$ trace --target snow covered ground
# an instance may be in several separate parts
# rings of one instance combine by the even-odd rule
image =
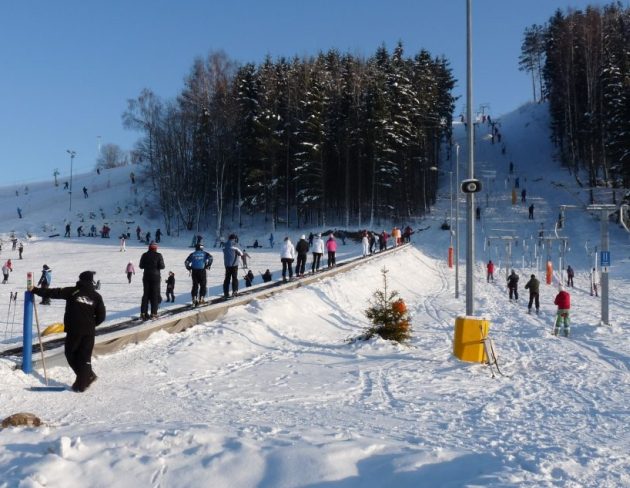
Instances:
[[[461,298],[454,299],[454,272],[444,262],[450,235],[439,228],[449,208],[448,177],[442,179],[438,204],[419,228],[431,227],[414,235],[414,247],[307,286],[233,309],[221,319],[174,335],[156,333],[146,342],[92,361],[99,379],[85,394],[30,392],[27,387],[42,383],[41,373],[25,375],[8,359],[0,360],[0,418],[19,411],[35,412],[46,424],[40,429],[10,428],[0,432],[0,487],[135,487],[139,486],[216,487],[405,487],[522,486],[613,487],[630,485],[628,412],[630,351],[629,235],[611,224],[611,326],[599,326],[599,300],[589,294],[588,272],[594,259],[586,252],[599,243],[599,221],[583,210],[568,211],[562,236],[569,237],[568,261],[576,270],[570,339],[551,336],[556,284],[541,286],[542,315],[528,315],[522,286],[533,272],[543,281],[542,270],[535,269],[532,244],[541,224],[550,232],[561,205],[587,203],[588,195],[569,174],[552,164],[544,106],[526,106],[500,120],[506,153],[480,129],[477,141],[478,170],[497,171],[487,193],[480,196],[482,218],[476,230],[475,314],[489,318],[504,376],[492,378],[487,366],[460,362],[452,356],[454,317],[464,314],[464,262],[460,268]],[[19,341],[25,271],[39,272],[44,262],[53,268],[53,286],[68,285],[85,269],[96,269],[111,320],[137,314],[141,290],[140,275],[127,285],[123,268],[129,259],[136,263],[145,248],[133,239],[126,253],[120,253],[116,237],[132,221],[153,232],[160,224],[137,212],[143,201],[128,180],[129,168],[75,177],[74,188],[89,187],[90,197],[73,199],[72,232],[76,236],[77,212],[95,212],[98,227],[108,218],[114,239],[46,237],[62,230],[68,215],[68,194],[46,182],[30,188],[27,196],[13,188],[0,189],[2,235],[31,233],[22,262],[4,243],[1,258],[12,257],[15,268],[8,285],[0,285],[1,348]],[[363,313],[373,292],[380,287],[382,266],[412,312],[413,340],[406,347],[380,340],[351,342],[369,324]],[[168,269],[175,270],[177,302],[188,301],[189,280],[183,266],[191,235],[165,239],[161,247]],[[522,277],[519,303],[508,303],[504,277],[507,256],[504,244],[486,238],[498,235],[516,235],[521,243],[513,249],[513,267]],[[269,269],[279,278],[277,249],[250,250],[254,271]],[[239,233],[243,244],[267,243],[268,229],[251,226]],[[528,193],[528,204],[511,205],[510,189],[517,175]],[[62,319],[63,302],[39,308],[43,324]],[[218,296],[223,266],[218,251],[214,255],[210,293]],[[9,291],[20,291],[14,331],[6,314]],[[47,372],[53,381],[68,384],[74,380],[69,368],[56,367]],[[485,282],[484,263],[489,258],[500,264],[494,285]],[[358,243],[339,248],[344,258],[361,254]],[[535,202],[536,220],[528,221],[526,205]],[[555,243],[549,256],[557,268],[558,248]],[[456,138],[464,146],[463,128],[457,125]],[[515,162],[516,174],[508,175],[509,160]],[[17,220],[16,204],[21,206],[25,218]],[[294,241],[303,232],[291,230]],[[596,193],[601,201],[611,195]]]

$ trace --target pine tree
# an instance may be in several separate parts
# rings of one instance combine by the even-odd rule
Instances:
[[[383,289],[375,292],[368,308],[365,313],[368,319],[373,323],[367,330],[363,338],[370,339],[376,334],[386,340],[392,340],[398,342],[405,342],[409,340],[411,336],[410,320],[406,306],[404,302],[397,291],[389,291],[387,277],[388,270],[384,267],[381,271],[383,278]]]

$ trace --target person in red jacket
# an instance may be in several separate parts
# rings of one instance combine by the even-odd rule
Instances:
[[[490,281],[494,282],[494,276],[493,278],[494,268],[494,264],[491,259],[487,264],[487,282],[491,282]]]
[[[568,292],[564,290],[564,286],[560,284],[559,291],[553,303],[558,306],[557,315],[553,334],[557,336],[560,330],[561,323],[564,325],[563,332],[565,337],[569,337],[570,325],[570,319],[569,315],[570,307],[570,296]]]

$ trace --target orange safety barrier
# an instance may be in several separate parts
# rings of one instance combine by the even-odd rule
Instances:
[[[548,285],[552,283],[553,271],[553,265],[551,261],[547,261],[546,268],[546,282]]]
[[[453,251],[453,247],[451,246],[449,246],[448,251],[448,266],[449,268],[453,268],[453,260],[454,262],[453,256],[454,252]]]

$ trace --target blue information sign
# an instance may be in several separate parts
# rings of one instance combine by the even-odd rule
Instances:
[[[608,251],[601,251],[600,254],[600,266],[603,267],[610,267],[610,252]]]

